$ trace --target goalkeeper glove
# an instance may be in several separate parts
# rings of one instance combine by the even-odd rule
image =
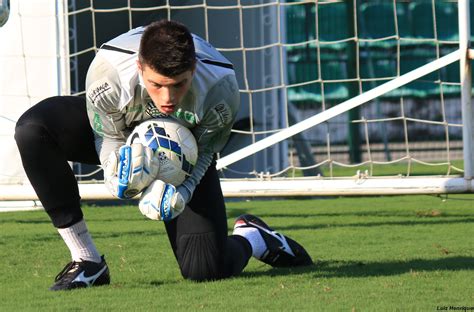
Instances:
[[[156,180],[144,191],[139,202],[139,208],[142,214],[150,219],[155,220],[169,221],[178,216],[184,209],[186,205],[185,201],[181,193],[172,184],[168,184],[160,180]]]
[[[108,162],[105,167],[104,173],[106,186],[113,195],[121,199],[128,199],[133,197],[139,193],[155,180],[159,169],[159,160],[155,157],[152,149],[139,143],[121,146],[118,152],[112,152],[109,156]]]

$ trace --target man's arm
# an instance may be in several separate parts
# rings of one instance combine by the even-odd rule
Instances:
[[[198,126],[192,129],[193,133],[196,138],[198,146],[198,158],[191,175],[181,185],[176,188],[159,180],[154,181],[144,192],[141,197],[139,204],[140,212],[151,219],[167,221],[176,217],[184,210],[185,206],[191,199],[197,185],[198,185],[211,164],[215,154],[221,150],[229,138],[231,129],[239,106],[239,94],[236,80],[234,76],[226,76],[211,89],[205,101],[205,109],[206,113]]]
[[[198,146],[198,159],[190,177],[185,180],[182,185],[178,187],[178,191],[182,193],[185,202],[189,202],[196,187],[200,182],[213,160],[215,153],[220,152],[226,143],[230,135],[232,127],[240,105],[238,85],[235,76],[229,75],[220,80],[211,90],[206,99],[205,104],[208,108],[200,124],[192,130],[196,138]]]
[[[117,151],[125,142],[127,137],[124,113],[120,111],[119,105],[121,96],[121,90],[120,81],[116,69],[112,66],[102,57],[98,54],[92,63],[87,74],[86,83],[86,91],[87,111],[90,123],[95,135],[95,145],[102,165],[106,166],[109,156],[112,151]]]
[[[94,60],[88,72],[86,83],[87,108],[89,119],[95,135],[95,144],[104,172],[105,183],[112,195],[122,199],[132,198],[139,193],[155,179],[160,166],[151,148],[138,144],[124,145],[129,132],[126,128],[125,117],[125,101],[131,96],[123,97],[130,91],[122,86],[119,74],[105,59],[98,55]]]

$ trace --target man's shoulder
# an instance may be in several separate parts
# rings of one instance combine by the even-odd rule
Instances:
[[[141,37],[144,32],[144,27],[140,27],[129,30],[129,31],[118,36],[110,40],[103,44],[100,48],[102,50],[109,51],[113,51],[117,53],[132,54],[137,54],[138,52]]]
[[[196,55],[198,62],[200,62],[205,66],[209,67],[211,70],[214,69],[217,71],[222,70],[227,73],[230,70],[234,70],[233,64],[220,52],[208,42],[203,39],[197,35],[193,34],[193,38],[195,47]]]
[[[218,91],[220,85],[229,79],[233,81],[235,80],[235,73],[233,65],[228,59],[209,43],[196,35],[193,35],[196,52],[196,60],[197,62],[195,76],[193,85],[197,92],[206,94],[203,98],[207,98],[207,95],[211,90]]]
[[[134,95],[134,89],[139,82],[136,61],[138,58],[138,52],[139,42],[144,29],[140,27],[131,30],[103,44],[94,59],[89,68],[86,80],[87,93],[96,94],[98,90],[103,95],[107,95],[107,97],[96,97],[94,98],[105,100],[111,96],[115,102],[115,106],[120,109],[132,99]],[[97,102],[98,105],[99,102],[91,100],[91,103]]]
[[[88,71],[86,79],[86,93],[90,103],[95,106],[107,106],[112,104],[117,109],[121,109],[133,98],[135,86],[139,83],[138,74],[135,61],[132,59],[120,59],[116,57],[107,57],[107,55],[97,54]]]

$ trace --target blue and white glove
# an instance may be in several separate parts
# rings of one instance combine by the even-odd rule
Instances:
[[[155,180],[159,170],[159,160],[155,157],[152,149],[139,143],[121,146],[118,152],[112,152],[109,157],[104,172],[105,183],[112,195],[121,199],[129,199],[135,196],[141,192]]]
[[[156,180],[144,191],[139,202],[139,208],[141,213],[149,219],[167,221],[171,220],[178,216],[184,209],[186,205],[185,201],[181,193],[172,184],[168,184],[160,180]]]

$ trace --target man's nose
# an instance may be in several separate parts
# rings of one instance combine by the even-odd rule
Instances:
[[[169,104],[173,103],[174,96],[172,90],[171,92],[171,88],[165,87],[167,88],[163,88],[162,92],[162,96],[161,98],[164,103]]]

